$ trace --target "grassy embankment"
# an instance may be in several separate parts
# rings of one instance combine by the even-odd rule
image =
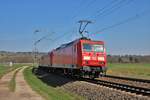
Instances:
[[[70,93],[66,91],[55,88],[51,86],[48,86],[48,85],[44,83],[34,75],[33,75],[31,70],[33,69],[30,68],[26,68],[24,71],[24,73],[25,79],[32,88],[34,90],[37,92],[47,100],[83,100],[83,98],[74,94]]]
[[[107,74],[122,76],[131,77],[137,78],[150,79],[150,64],[144,63],[128,63],[130,64],[126,63],[109,63],[108,65],[108,69]]]

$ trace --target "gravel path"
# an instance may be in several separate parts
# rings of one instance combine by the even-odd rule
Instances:
[[[11,79],[12,79],[13,75],[16,70],[9,73],[5,75],[4,75],[0,81],[0,100],[44,100],[41,96],[34,92],[29,86],[24,79],[23,72],[23,70],[28,66],[23,67],[21,70],[19,70],[16,76],[16,87],[15,92],[10,92],[9,87],[8,89],[8,84]]]
[[[43,98],[31,89],[25,80],[24,81],[23,70],[28,66],[26,66],[23,68],[17,73],[16,78],[16,87],[15,94],[17,98],[21,98],[17,100],[43,100]]]
[[[14,73],[15,73],[16,70],[19,70],[17,69],[15,70],[11,72],[10,72],[2,77],[0,81],[0,100],[11,100],[12,96],[13,98],[13,93],[11,92],[10,91],[8,87],[9,82],[12,78]]]

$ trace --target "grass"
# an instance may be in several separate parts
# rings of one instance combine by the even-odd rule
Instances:
[[[10,90],[10,91],[14,92],[15,90],[16,84],[16,80],[15,82],[17,72],[21,69],[20,68],[18,69],[17,69],[13,75],[13,76],[8,85],[8,86]]]
[[[83,100],[83,98],[74,94],[68,92],[63,90],[57,89],[51,86],[49,86],[44,83],[34,75],[33,75],[31,70],[32,70],[31,66],[30,68],[26,68],[24,71],[25,80],[26,80],[33,90],[34,90],[42,96],[47,100]]]
[[[12,66],[11,67],[6,65],[0,64],[0,80],[2,76],[7,73],[16,69],[17,68],[27,65],[29,64],[15,64]]]
[[[150,79],[150,64],[146,63],[109,63],[108,65],[108,69],[107,74],[116,75],[130,77],[141,78],[146,79]]]
[[[4,73],[5,75],[5,73],[8,69],[9,68],[1,64],[0,67],[0,77],[4,76],[3,75]]]

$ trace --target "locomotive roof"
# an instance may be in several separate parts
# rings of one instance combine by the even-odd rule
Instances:
[[[77,41],[84,40],[92,40],[90,39],[86,37],[82,37],[82,38],[77,39],[68,43],[64,44],[63,44],[59,47],[58,47],[55,49],[53,50],[60,50],[58,49],[66,47],[76,42]],[[97,42],[99,41],[94,41],[92,39],[93,42]]]

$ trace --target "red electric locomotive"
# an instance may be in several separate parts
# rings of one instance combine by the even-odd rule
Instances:
[[[47,54],[49,55],[42,56],[40,62],[40,67],[46,67],[51,71],[57,71],[57,70],[61,71],[65,74],[69,74],[78,76],[83,77],[88,75],[91,78],[100,77],[98,76],[106,74],[106,68],[107,70],[106,63],[106,52],[103,41],[95,41],[85,38],[81,38],[66,44],[64,44],[52,51]]]

